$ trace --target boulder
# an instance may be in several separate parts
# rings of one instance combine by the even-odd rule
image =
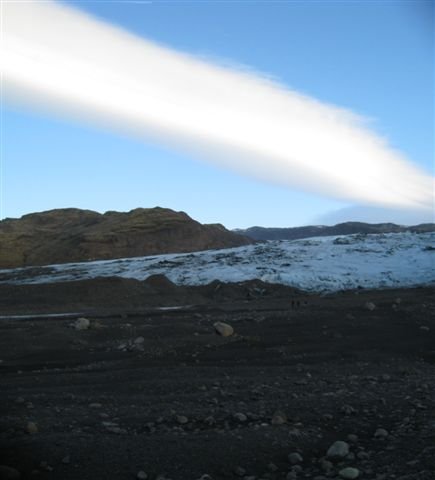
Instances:
[[[226,323],[222,322],[214,322],[213,326],[218,334],[224,337],[228,337],[233,335],[234,334],[234,330],[232,326]]]
[[[78,318],[74,323],[74,328],[77,330],[86,330],[90,328],[90,323],[89,319],[82,317],[80,318]]]
[[[358,478],[359,476],[359,470],[356,468],[351,467],[348,467],[344,468],[339,471],[339,475],[342,479],[347,480],[353,480]]]
[[[349,444],[343,441],[335,441],[329,448],[326,455],[328,458],[335,459],[342,459],[346,457],[349,453]]]

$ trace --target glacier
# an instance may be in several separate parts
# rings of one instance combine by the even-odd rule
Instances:
[[[119,277],[143,280],[153,274],[162,274],[178,285],[201,285],[217,280],[224,282],[238,282],[255,279],[295,287],[308,292],[331,292],[361,288],[396,288],[435,285],[435,232],[425,233],[406,232],[386,234],[362,234],[328,237],[318,237],[289,241],[270,241],[236,248],[179,254],[168,254],[129,258],[0,270],[0,283],[19,284],[48,283],[90,279],[100,277]]]

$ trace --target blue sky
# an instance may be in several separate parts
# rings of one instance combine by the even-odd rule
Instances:
[[[138,35],[166,46],[214,61],[242,66],[267,75],[292,89],[327,103],[346,108],[369,119],[371,128],[387,139],[392,147],[402,152],[414,163],[430,174],[434,175],[433,152],[433,9],[431,2],[407,1],[274,2],[226,1],[181,2],[65,2]],[[16,107],[4,99],[2,113],[2,217],[17,217],[30,212],[65,207],[85,208],[99,211],[114,210],[124,211],[139,207],[161,206],[185,211],[194,218],[205,223],[219,222],[230,228],[258,225],[271,226],[287,226],[318,223],[336,211],[352,212],[352,204],[292,188],[274,185],[215,166],[166,145],[151,144],[90,125]],[[398,220],[393,214],[385,214],[372,219]]]

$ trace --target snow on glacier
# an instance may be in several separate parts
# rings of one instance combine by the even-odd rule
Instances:
[[[283,284],[314,292],[330,292],[358,288],[384,288],[435,285],[435,233],[408,233],[355,235],[328,237],[319,237],[290,241],[273,241],[229,249],[180,254],[169,254],[101,261],[53,265],[45,267],[30,267],[10,270],[0,270],[0,283],[28,284],[33,283],[47,283],[115,276],[142,280],[153,274],[163,274],[178,285],[195,285],[206,284],[214,280],[226,282],[236,282],[258,278],[266,282]]]

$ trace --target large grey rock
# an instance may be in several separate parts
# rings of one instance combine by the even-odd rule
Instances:
[[[74,324],[74,328],[77,330],[86,330],[90,328],[90,323],[89,319],[82,317],[80,318],[78,318]]]
[[[230,325],[226,323],[222,322],[214,322],[213,326],[218,334],[224,337],[227,337],[233,335],[234,331],[233,327]]]
[[[349,454],[349,444],[343,441],[335,441],[329,448],[327,452],[327,456],[328,458],[337,459],[341,459],[345,457]]]
[[[359,476],[359,470],[356,468],[351,467],[348,467],[344,468],[339,471],[339,475],[342,479],[347,480],[353,480],[358,478]]]

